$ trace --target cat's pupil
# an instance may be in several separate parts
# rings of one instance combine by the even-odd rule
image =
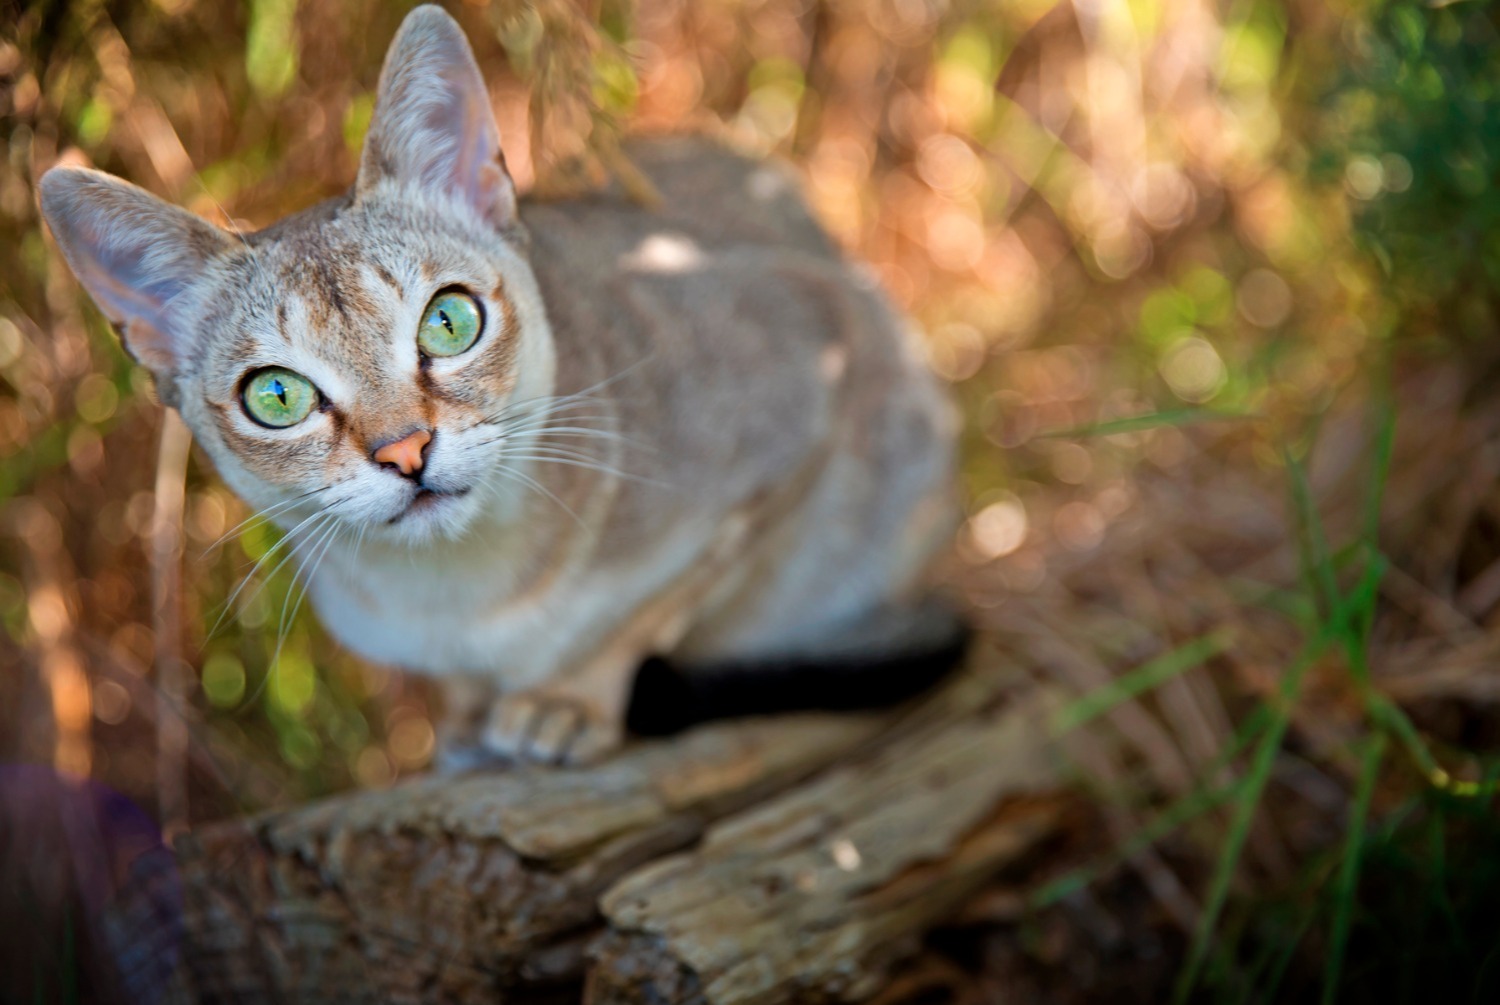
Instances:
[[[286,389],[282,382],[278,379],[273,379],[273,392],[283,406],[287,405]]]
[[[440,309],[438,313],[442,324],[446,328],[448,332],[453,333],[453,326],[446,312]]]

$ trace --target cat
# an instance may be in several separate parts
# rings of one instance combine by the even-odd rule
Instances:
[[[627,150],[663,198],[649,209],[613,190],[551,203],[517,199],[482,76],[460,26],[437,6],[418,7],[404,21],[388,52],[353,189],[253,234],[232,234],[101,171],[56,166],[40,180],[42,210],[67,262],[237,495],[285,530],[322,625],[354,653],[449,681],[445,750],[542,763],[589,763],[619,746],[632,675],[646,657],[663,656],[690,672],[826,658],[892,657],[935,637],[927,581],[955,528],[953,407],[869,273],[845,262],[802,201],[790,173],[692,137],[637,140]]]

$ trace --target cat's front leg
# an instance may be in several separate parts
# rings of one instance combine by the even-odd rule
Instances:
[[[442,713],[436,723],[436,747],[433,765],[438,772],[453,773],[484,767],[493,763],[494,757],[487,752],[480,740],[489,713],[499,694],[497,684],[489,678],[474,676],[454,676],[440,679],[439,685],[442,696]]]
[[[435,766],[441,772],[458,772],[504,764],[589,764],[619,747],[623,738],[623,720],[638,658],[611,664],[599,662],[577,674],[570,674],[537,686],[503,693],[492,680],[478,677],[454,677],[443,681],[444,713],[439,722]]]
[[[640,608],[585,660],[571,670],[532,687],[497,696],[478,740],[487,753],[510,760],[552,764],[591,764],[618,748],[623,743],[626,708],[637,671],[645,658],[655,652],[669,651],[683,636],[696,608],[694,598],[709,578],[701,569],[692,571]],[[704,569],[716,568],[716,563],[705,563]]]
[[[477,739],[487,755],[513,762],[552,764],[583,764],[595,762],[619,747],[623,741],[625,712],[634,676],[643,654],[636,652],[610,649],[577,670],[534,687],[496,696]]]
[[[677,577],[639,607],[578,667],[534,687],[497,697],[479,741],[490,753],[517,760],[557,764],[590,764],[619,747],[623,740],[626,708],[637,669],[647,656],[671,651],[685,635],[705,595],[741,553],[755,524],[746,509],[727,515],[698,556]]]

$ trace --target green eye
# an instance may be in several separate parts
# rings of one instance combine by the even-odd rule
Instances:
[[[418,345],[428,356],[445,357],[457,355],[468,349],[477,340],[482,324],[482,315],[479,305],[472,297],[460,292],[448,292],[437,295],[429,304],[418,332]]]
[[[310,413],[317,401],[317,393],[312,383],[300,375],[286,369],[271,367],[254,372],[245,384],[242,396],[244,407],[252,419],[263,425],[275,428],[290,427],[303,421]]]

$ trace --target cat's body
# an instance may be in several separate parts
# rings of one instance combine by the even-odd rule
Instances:
[[[891,651],[915,638],[902,617],[921,599],[923,572],[950,531],[951,417],[935,381],[910,354],[898,322],[868,278],[842,261],[782,173],[694,140],[639,143],[631,154],[664,196],[662,208],[644,209],[618,194],[518,206],[497,160],[487,104],[459,29],[435,8],[419,8],[393,45],[358,183],[352,193],[237,241],[100,175],[56,171],[44,185],[44,208],[71,262],[237,491],[288,529],[321,620],[349,648],[379,661],[479,684],[471,725],[492,752],[549,759],[594,757],[617,742],[631,671],[656,653],[696,667]],[[480,333],[459,352],[431,354],[411,337],[446,291],[479,305]],[[273,427],[249,412],[248,383],[267,373],[308,384],[318,409]],[[144,235],[127,229],[140,213],[160,216]]]
[[[810,655],[831,632],[911,587],[948,526],[949,410],[868,281],[846,265],[811,221],[787,176],[698,141],[668,140],[636,145],[632,152],[664,196],[662,209],[644,210],[617,194],[553,204],[521,205],[530,240],[529,257],[547,309],[557,361],[556,395],[586,395],[554,418],[553,426],[608,429],[624,439],[550,438],[613,470],[541,462],[526,469],[552,496],[514,485],[525,515],[480,530],[487,548],[467,537],[431,546],[443,559],[414,567],[407,548],[342,547],[313,581],[312,594],[329,628],[356,651],[431,673],[497,672],[505,686],[530,686],[576,661],[701,560],[728,523],[748,522],[731,567],[706,577],[668,650],[701,665],[785,655]],[[761,571],[744,559],[763,550]],[[510,656],[491,671],[497,653]]]

